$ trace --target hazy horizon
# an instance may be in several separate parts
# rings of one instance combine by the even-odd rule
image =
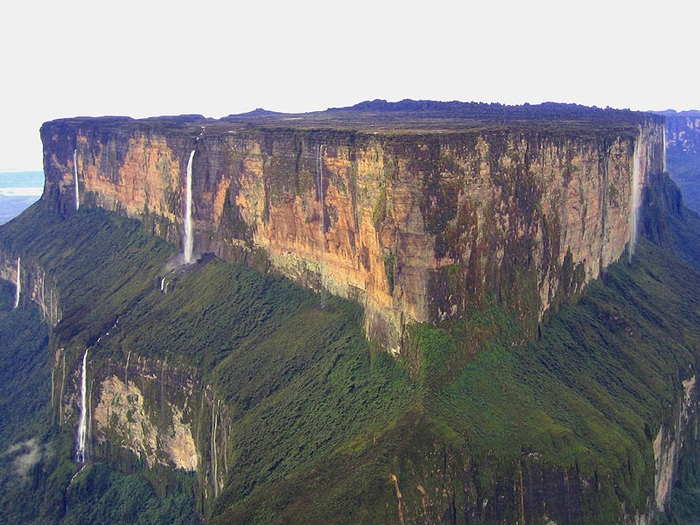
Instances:
[[[43,192],[44,179],[44,175],[43,171],[32,170],[24,171],[14,171],[0,170],[0,226],[11,220],[39,199]]]

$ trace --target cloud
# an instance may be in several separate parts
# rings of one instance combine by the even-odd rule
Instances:
[[[11,446],[3,453],[3,456],[12,455],[16,455],[13,462],[14,472],[24,481],[26,481],[30,469],[38,463],[42,457],[42,450],[34,437],[28,440]]]

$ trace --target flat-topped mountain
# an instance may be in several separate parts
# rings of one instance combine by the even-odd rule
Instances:
[[[390,102],[376,101],[321,112],[290,115],[258,110],[217,120],[188,115],[137,120],[121,118],[78,118],[48,122],[42,127],[47,185],[44,199],[66,215],[81,206],[102,207],[143,221],[154,233],[182,246],[191,235],[195,253],[213,253],[227,261],[244,261],[261,248],[273,269],[307,286],[359,301],[365,306],[367,334],[395,353],[400,351],[407,324],[454,318],[495,291],[531,333],[548,308],[596,278],[602,269],[633,249],[636,211],[644,187],[663,170],[663,118],[642,113],[557,104],[511,107],[494,104],[417,101]],[[187,235],[187,209],[193,229]]]
[[[0,434],[0,520],[21,523],[423,523],[652,523],[681,514],[672,494],[692,493],[700,442],[697,436],[698,286],[700,219],[687,209],[664,167],[664,116],[560,104],[529,106],[422,101],[372,102],[300,115],[261,110],[214,119],[191,115],[146,118],[80,117],[46,122],[42,128],[46,185],[42,200],[0,229],[0,346],[3,430]]]

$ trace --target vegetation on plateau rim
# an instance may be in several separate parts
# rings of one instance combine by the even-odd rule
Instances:
[[[621,501],[629,513],[644,512],[653,487],[654,459],[651,444],[661,425],[670,422],[683,382],[695,372],[700,334],[697,273],[646,240],[638,245],[633,264],[613,264],[575,305],[564,306],[542,326],[542,338],[523,345],[519,327],[494,300],[458,320],[438,326],[412,326],[407,355],[397,361],[364,339],[360,307],[335,297],[321,309],[320,297],[281,278],[208,258],[183,270],[168,274],[167,263],[175,248],[145,233],[139,224],[100,210],[82,209],[68,219],[48,213],[42,201],[0,230],[2,250],[43,266],[59,293],[64,318],[52,333],[17,329],[18,324],[41,327],[40,314],[27,302],[13,311],[12,284],[0,286],[0,351],[8,390],[21,384],[34,385],[33,394],[19,395],[13,408],[2,404],[0,418],[20,406],[27,420],[16,420],[1,434],[3,451],[34,438],[40,458],[23,474],[17,468],[17,453],[3,455],[1,519],[25,522],[197,523],[195,509],[205,512],[210,523],[251,522],[328,523],[399,522],[399,512],[429,512],[479,521],[520,519],[520,503],[506,501],[498,511],[482,502],[512,492],[523,472],[564,473],[590,482],[571,509],[549,507],[550,519],[578,521],[608,523],[621,520]],[[96,453],[96,461],[77,476],[71,453],[74,428],[50,425],[50,358],[55,348],[66,347],[69,370],[77,371],[85,346],[91,346],[91,369],[98,370],[110,360],[122,362],[127,352],[196,371],[226,405],[233,420],[228,452],[229,474],[215,502],[197,507],[198,478],[181,472],[140,469],[138,458],[112,458]],[[27,337],[26,365],[12,357],[19,347],[5,333]],[[691,488],[695,471],[688,461],[684,479]],[[172,286],[164,295],[158,286],[165,275]],[[97,341],[119,318],[119,328]],[[401,485],[402,500],[398,502],[395,481]]]
[[[528,104],[512,106],[495,103],[421,101],[407,100],[396,102],[376,100],[362,102],[353,106],[306,113],[290,114],[261,110],[214,119],[196,115],[165,116],[140,119],[125,117],[76,117],[47,122],[42,127],[42,135],[53,136],[51,130],[64,129],[63,136],[71,136],[75,133],[64,131],[73,128],[86,132],[90,129],[104,137],[119,130],[130,129],[148,133],[155,130],[167,136],[191,135],[193,139],[201,134],[226,136],[230,132],[253,132],[264,130],[301,130],[325,133],[341,132],[355,135],[364,133],[390,135],[456,132],[491,133],[522,132],[557,137],[599,138],[606,133],[636,136],[638,125],[653,120],[663,123],[662,117],[642,112],[559,103]]]

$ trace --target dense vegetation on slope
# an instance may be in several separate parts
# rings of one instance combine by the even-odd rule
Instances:
[[[3,453],[0,458],[2,464],[0,522],[36,524],[55,523],[198,523],[193,490],[194,477],[169,483],[179,490],[174,494],[157,494],[158,479],[151,483],[148,475],[124,475],[108,471],[102,463],[91,465],[74,479],[77,469],[72,460],[73,428],[65,428],[63,432],[53,425],[50,358],[55,344],[49,346],[49,331],[38,309],[25,298],[19,308],[10,310],[14,303],[14,285],[0,281],[0,374],[2,392],[0,414],[3,421],[0,446]],[[81,321],[82,330],[69,330],[79,341],[104,324],[121,304],[120,300],[133,300],[133,292],[144,284],[133,276],[143,267],[134,266],[137,251],[143,263],[158,253],[159,240],[138,233],[137,225],[95,216],[79,224],[66,224],[61,216],[48,213],[39,201],[20,218],[7,224],[1,231],[3,248],[11,252],[19,249],[27,261],[36,256],[62,285],[60,294],[71,299],[77,310],[67,312]],[[83,260],[76,256],[81,246],[86,250]],[[65,337],[59,328],[53,335],[53,339]]]
[[[0,421],[0,519],[1,523],[30,523],[36,503],[41,497],[41,492],[34,481],[41,476],[40,459],[46,452],[43,441],[50,408],[50,369],[48,347],[48,329],[42,322],[38,308],[32,307],[13,309],[15,286],[0,280]]]
[[[232,414],[228,476],[219,497],[206,509],[210,522],[370,523],[433,518],[480,521],[532,519],[545,514],[556,522],[619,522],[622,500],[628,512],[646,512],[646,498],[653,489],[654,461],[650,443],[677,403],[682,382],[696,369],[700,329],[697,273],[647,240],[639,245],[632,265],[617,263],[574,305],[561,307],[541,328],[542,338],[525,344],[520,329],[495,300],[451,324],[412,327],[408,354],[397,361],[363,339],[360,308],[340,299],[324,300],[279,278],[209,258],[178,272],[167,269],[174,248],[145,233],[138,224],[99,210],[82,210],[66,220],[37,204],[19,219],[0,229],[3,249],[40,262],[58,288],[64,315],[53,334],[51,348],[67,347],[74,371],[86,345],[93,346],[94,369],[129,352],[195,369]],[[17,456],[5,455],[3,515],[27,522],[195,523],[195,476],[181,473],[139,470],[139,461],[96,454],[96,461],[79,474],[71,459],[73,428],[58,429],[47,424],[50,397],[47,337],[45,332],[25,354],[27,365],[9,358],[2,362],[8,390],[34,384],[36,395],[17,397],[40,424],[18,422],[2,436],[4,449],[35,437],[45,453],[25,481],[17,478],[10,466]],[[18,324],[40,326],[40,314],[26,304],[11,312],[14,286],[5,284],[0,290],[0,322],[19,335]],[[694,215],[672,225],[673,234],[657,239],[697,239]],[[667,232],[666,203],[656,195],[661,210],[645,220],[649,232]],[[556,494],[566,479],[572,492],[562,500],[541,500],[533,494]],[[2,337],[2,356],[16,356],[16,350]],[[692,492],[693,464],[688,462],[684,479]],[[166,294],[159,289],[162,276],[170,284]],[[519,492],[524,485],[532,490],[521,501]],[[25,371],[19,384],[16,370]]]
[[[430,498],[445,491],[453,497],[452,517],[491,521],[505,515],[515,521],[522,511],[517,501],[505,501],[499,509],[480,502],[510,493],[524,471],[551,478],[558,471],[596,481],[597,486],[560,506],[549,506],[549,517],[557,521],[610,523],[621,519],[619,498],[642,513],[653,484],[654,460],[650,445],[671,405],[675,407],[680,384],[693,371],[700,337],[700,313],[697,309],[697,275],[681,264],[665,259],[661,251],[646,243],[640,247],[639,258],[632,267],[616,264],[576,306],[564,306],[543,328],[544,336],[534,344],[512,346],[519,330],[497,305],[474,314],[469,321],[442,327],[418,326],[413,335],[422,364],[417,384],[422,396],[387,432],[354,440],[348,447],[338,449],[334,458],[310,472],[303,471],[233,506],[218,523],[274,516],[281,520],[322,522],[367,521],[387,503],[395,510],[384,518],[397,519],[392,472],[410,486],[420,485]],[[419,508],[426,495],[417,490],[401,494]],[[477,359],[455,369],[452,365],[479,350]],[[470,468],[466,488],[462,486],[465,466]],[[536,501],[524,510],[536,517]]]
[[[245,494],[269,485],[286,474],[320,462],[350,437],[366,431],[379,432],[395,418],[395,408],[410,404],[412,389],[400,367],[383,351],[371,353],[361,329],[361,311],[357,305],[331,298],[322,303],[317,295],[274,276],[263,276],[252,270],[209,258],[183,271],[169,271],[168,258],[174,254],[171,246],[143,233],[136,222],[124,220],[100,210],[83,210],[67,221],[47,214],[40,202],[19,220],[2,231],[4,246],[20,251],[25,261],[36,257],[41,265],[51,269],[51,276],[59,290],[64,316],[54,332],[53,348],[64,346],[72,349],[66,357],[75,371],[85,346],[92,345],[91,364],[96,370],[129,351],[147,358],[167,359],[182,366],[197,369],[236,416],[232,441],[241,445],[235,452],[239,476],[226,484]],[[130,501],[148,500],[142,480],[148,478],[156,492],[178,485],[163,472],[148,476],[120,478],[91,466],[70,482],[77,469],[71,463],[70,442],[61,450],[60,466],[53,465],[54,490],[66,491],[64,523],[73,522],[77,516],[96,518],[95,511],[133,491]],[[116,461],[118,468],[130,473],[139,461]],[[161,292],[159,284],[161,275],[166,275],[167,293]],[[135,508],[151,508],[153,504],[134,504]],[[61,501],[53,517],[60,520]],[[98,341],[109,330],[110,336]],[[170,504],[180,505],[177,497]]]

